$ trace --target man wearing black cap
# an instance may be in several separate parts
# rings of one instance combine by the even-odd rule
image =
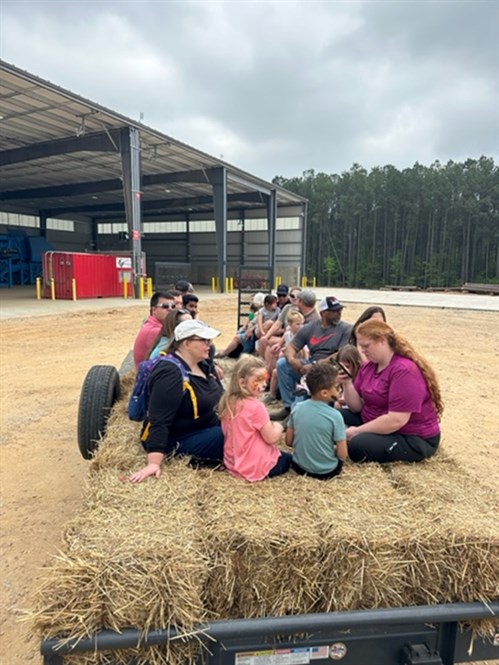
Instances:
[[[328,362],[335,357],[339,349],[347,343],[353,325],[341,321],[343,306],[341,302],[333,296],[327,296],[321,300],[319,307],[320,321],[314,321],[305,325],[300,329],[286,349],[286,357],[279,360],[277,366],[279,389],[284,407],[283,411],[272,415],[272,419],[282,419],[288,415],[295,400],[295,388],[302,376],[307,374],[311,367],[319,362]],[[309,347],[310,358],[305,360],[298,357],[298,353],[305,346]]]

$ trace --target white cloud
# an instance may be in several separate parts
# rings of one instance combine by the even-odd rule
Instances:
[[[417,162],[444,161],[488,154],[498,159],[498,103],[497,26],[499,4],[487,0],[370,2],[280,0],[227,2],[208,0],[202,2],[149,0],[71,2],[67,0],[3,0],[0,30],[1,58],[136,120],[142,111],[145,123],[185,142],[269,179],[275,174],[298,175],[307,168],[339,173],[357,162],[368,168],[388,162],[403,168]]]

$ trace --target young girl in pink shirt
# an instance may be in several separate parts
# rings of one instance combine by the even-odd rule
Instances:
[[[231,475],[253,482],[283,474],[288,471],[291,463],[292,455],[280,451],[276,446],[283,432],[283,426],[278,422],[272,422],[266,409],[261,400],[267,383],[267,371],[262,360],[253,356],[244,356],[235,364],[228,389],[221,399],[219,405],[219,415],[224,436],[224,464]]]

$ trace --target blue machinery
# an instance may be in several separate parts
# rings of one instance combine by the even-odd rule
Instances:
[[[11,288],[15,285],[35,284],[37,277],[42,275],[42,261],[43,253],[52,249],[52,245],[43,236],[27,236],[23,230],[10,229],[8,234],[0,234],[0,287],[6,287]]]

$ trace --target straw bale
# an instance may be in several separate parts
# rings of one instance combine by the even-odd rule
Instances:
[[[251,485],[222,471],[190,468],[185,460],[168,460],[161,478],[134,485],[124,481],[129,473],[145,464],[145,454],[139,441],[140,424],[127,420],[126,409],[134,375],[122,384],[122,399],[114,406],[106,433],[92,462],[84,498],[85,511],[64,532],[64,551],[58,556],[39,593],[35,625],[45,636],[86,636],[102,628],[134,626],[146,631],[173,625],[187,633],[199,622],[209,620],[480,600],[487,602],[499,595],[499,538],[496,527],[498,495],[482,486],[443,450],[422,464],[364,465],[346,464],[342,475],[326,482],[290,474]],[[140,653],[139,663],[194,662],[197,651],[180,645],[168,653],[158,648]],[[82,665],[107,662],[80,658],[73,662]],[[485,631],[486,621],[478,626]]]
[[[135,485],[121,481],[120,469],[107,469],[91,475],[85,491],[84,500],[87,510],[67,526],[64,535],[64,552],[59,555],[37,594],[39,610],[34,618],[37,629],[45,636],[85,637],[102,628],[119,630],[124,627],[135,627],[145,631],[173,626],[188,632],[205,618],[202,595],[209,564],[202,550],[202,542],[197,536],[200,526],[197,508],[196,474],[183,463],[178,461],[172,463],[168,471],[159,481]],[[181,654],[180,663],[192,648],[178,644],[174,650]],[[167,660],[157,662],[174,662],[170,653]]]

